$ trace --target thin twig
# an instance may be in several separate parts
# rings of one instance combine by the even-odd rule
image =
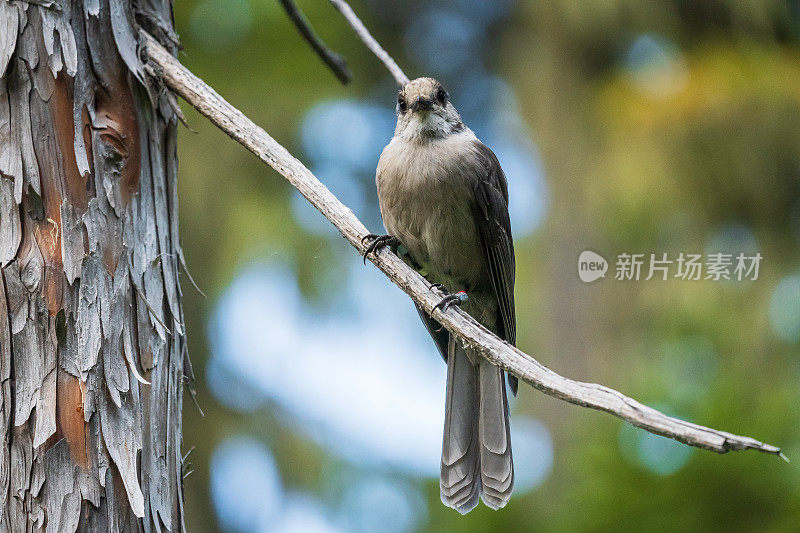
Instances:
[[[287,14],[298,30],[325,64],[330,68],[343,85],[347,85],[352,78],[345,59],[339,54],[328,48],[325,44],[314,32],[307,19],[292,0],[279,0]]]
[[[400,86],[404,85],[410,80],[393,59],[382,47],[372,35],[352,9],[344,0],[330,0],[331,4],[343,15],[356,33],[365,44],[384,64]]]
[[[683,443],[721,453],[733,450],[751,449],[782,456],[780,448],[749,438],[698,425],[668,416],[654,409],[641,404],[617,391],[601,385],[574,381],[561,376],[499,338],[457,307],[445,312],[434,309],[441,297],[430,289],[427,281],[389,250],[384,250],[369,259],[421,307],[447,329],[475,349],[486,359],[545,393],[574,404],[610,413],[636,426],[656,434],[672,438]],[[159,66],[158,72],[166,84],[226,133],[282,175],[339,230],[344,237],[363,255],[366,249],[361,239],[369,233],[359,219],[328,190],[307,168],[261,128],[255,124],[184,67],[150,36],[142,32],[143,50],[149,60]]]

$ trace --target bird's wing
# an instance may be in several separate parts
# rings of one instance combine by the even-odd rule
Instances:
[[[427,330],[436,344],[442,358],[447,362],[448,358],[448,352],[449,332],[436,320],[431,317],[420,307],[416,305],[417,310]]]
[[[478,174],[475,184],[475,199],[474,216],[486,262],[488,266],[492,283],[499,307],[499,335],[512,345],[516,343],[516,323],[514,297],[515,267],[515,260],[508,205],[508,193],[507,180],[496,156],[490,149],[476,140],[476,147],[479,163]],[[516,393],[516,378],[509,376],[509,380],[512,390]]]

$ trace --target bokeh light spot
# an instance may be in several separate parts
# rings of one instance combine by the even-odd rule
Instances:
[[[517,415],[513,417],[511,422],[512,446],[514,460],[515,492],[519,495],[534,489],[543,483],[552,469],[554,458],[554,450],[550,431],[542,422],[535,418]]]
[[[352,171],[365,171],[374,174],[379,156],[383,148],[391,139],[394,129],[394,114],[390,109],[351,100],[337,100],[319,103],[310,109],[303,120],[301,133],[303,149],[315,164],[324,168],[337,167],[343,172]]]
[[[340,527],[337,523],[336,517],[331,516],[330,511],[323,506],[317,499],[305,494],[288,494],[281,510],[281,515],[276,521],[264,524],[260,531],[264,533],[345,533],[347,530]]]
[[[543,177],[539,160],[529,151],[514,144],[501,141],[496,141],[491,144],[507,177],[509,193],[509,210],[513,234],[516,239],[524,238],[540,227],[545,219],[549,202],[549,189]]]
[[[240,379],[238,375],[231,372],[230,368],[223,364],[217,359],[210,359],[206,369],[206,381],[211,391],[220,403],[231,409],[246,413],[254,411],[266,404],[263,395],[248,381]]]
[[[630,424],[623,423],[619,435],[619,444],[624,457],[635,464],[653,473],[664,476],[675,473],[685,466],[696,449],[668,438],[659,436],[635,427]],[[668,407],[657,405],[653,407],[669,415],[674,416]]]
[[[800,273],[784,277],[778,284],[772,294],[770,302],[770,323],[775,334],[781,339],[787,342],[794,343],[800,341]]]
[[[737,223],[730,223],[724,225],[715,232],[711,237],[706,247],[706,254],[717,253],[722,253],[733,254],[734,258],[739,253],[744,253],[750,255],[759,252],[759,244],[751,228],[745,224]]]
[[[368,533],[378,531],[385,533],[399,533],[417,530],[419,524],[424,522],[427,514],[426,504],[418,490],[403,482],[381,477],[370,476],[355,480],[349,484],[343,496],[343,507],[342,512],[348,531]]]
[[[688,70],[678,48],[670,41],[662,36],[654,34],[643,34],[636,38],[629,48],[626,55],[626,66],[634,83],[641,91],[654,98],[662,98],[677,93],[686,86],[688,79]]]
[[[282,504],[282,484],[273,457],[262,443],[246,437],[231,437],[217,447],[211,459],[210,474],[211,495],[219,522],[227,531],[247,533],[259,530],[260,525],[274,521]]]

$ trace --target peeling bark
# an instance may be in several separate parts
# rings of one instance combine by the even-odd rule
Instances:
[[[178,244],[176,182],[177,160],[175,103],[147,76],[139,58],[138,34],[143,27],[162,38],[162,44],[174,53],[178,42],[171,26],[171,2],[146,0],[78,0],[44,1],[0,0],[0,345],[0,440],[0,531],[183,531],[180,445],[182,389],[186,352],[177,259],[182,253]]]

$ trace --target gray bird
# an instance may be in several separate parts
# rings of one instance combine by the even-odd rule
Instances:
[[[442,85],[432,78],[420,78],[406,83],[397,95],[397,127],[391,141],[383,150],[377,168],[376,181],[381,213],[388,235],[369,235],[368,253],[389,245],[431,282],[449,293],[438,306],[445,311],[455,303],[497,335],[514,345],[516,333],[514,297],[515,259],[509,219],[507,182],[496,156],[465,126]],[[440,482],[441,502],[465,514],[474,508],[480,499],[493,510],[506,506],[514,486],[508,405],[503,371],[471,351],[422,310],[417,310],[448,366],[445,417]],[[508,375],[512,392],[516,395],[517,379]]]

